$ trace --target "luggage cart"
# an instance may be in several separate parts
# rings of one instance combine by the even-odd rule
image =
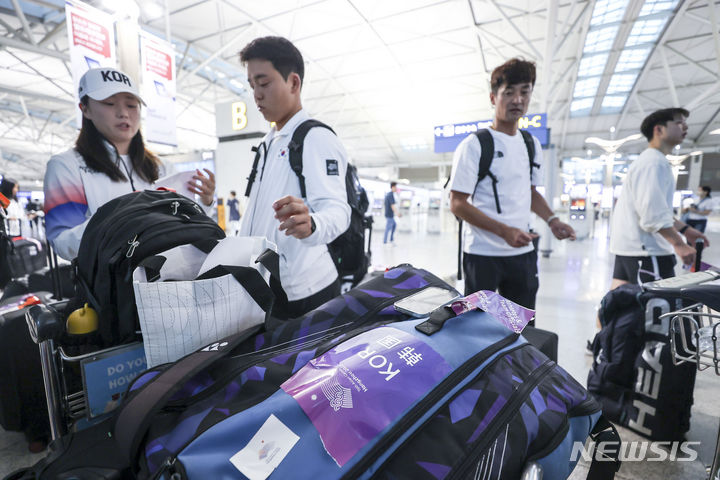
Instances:
[[[48,305],[35,305],[28,310],[25,315],[31,338],[39,347],[48,412],[51,440],[55,440],[70,432],[83,429],[105,418],[116,406],[131,380],[146,368],[143,342],[135,342],[93,351],[73,351],[74,346],[62,345],[65,329],[65,302]]]
[[[720,273],[709,271],[702,271],[646,284],[643,286],[650,291],[683,298],[697,303],[678,310],[667,312],[659,317],[663,322],[667,321],[672,355],[674,364],[679,365],[687,362],[696,364],[698,371],[714,369],[716,375],[720,375],[720,358],[718,344],[718,337],[720,330],[720,284],[701,284],[720,278]],[[708,471],[708,480],[720,480],[720,427],[719,427],[711,466]],[[705,345],[701,348],[701,334],[711,341],[711,345]]]

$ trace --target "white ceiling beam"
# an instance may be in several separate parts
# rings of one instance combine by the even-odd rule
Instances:
[[[542,60],[542,56],[539,52],[525,35],[522,31],[494,0],[489,0],[491,5],[499,12],[505,22],[509,27],[515,31],[524,42],[535,54],[535,59],[539,61]]]
[[[646,117],[646,113],[642,105],[635,94],[633,96],[632,94],[632,99],[641,114],[641,115],[644,119]]]
[[[679,19],[683,18],[685,12],[691,2],[688,0],[684,0],[681,4],[676,13],[669,19],[668,24],[658,40],[657,41],[655,47],[664,45],[669,38],[670,34],[679,22]],[[657,48],[653,48],[631,91],[630,90],[629,96],[636,92],[651,69]],[[616,129],[620,130],[625,119],[628,108],[629,102],[626,102],[624,106],[619,120],[616,125]]]
[[[708,1],[708,5],[710,13],[711,26],[713,42],[715,47],[716,59],[718,63],[719,70],[720,72],[720,36],[718,33],[718,26],[716,9],[715,4],[715,0]]]
[[[31,52],[55,58],[58,58],[65,61],[69,61],[70,59],[69,55],[61,52],[38,46],[30,43],[21,41],[11,38],[0,36],[0,45],[2,45],[10,48],[14,48]]]
[[[41,47],[46,47],[48,44],[53,42],[56,36],[62,33],[66,32],[66,22],[67,21],[63,20],[54,26],[50,32],[46,33],[45,37],[40,41],[37,45]]]
[[[170,15],[169,0],[164,0],[164,11],[165,33],[165,38],[167,42],[171,42],[171,30]]]
[[[56,97],[58,96],[47,95],[33,91],[29,91],[16,88],[16,87],[0,85],[0,92],[21,96],[25,98],[42,100],[45,101],[59,104],[68,107],[74,107],[74,102],[64,99]]]
[[[717,77],[717,73],[706,67],[699,62],[691,58],[685,54],[676,49],[667,43],[665,43],[663,48],[667,49],[692,64],[713,76],[713,77]]]
[[[694,143],[696,144],[700,143],[709,132],[711,127],[720,113],[720,107],[715,110],[715,111],[700,131],[696,138],[695,137]]]
[[[543,57],[542,80],[541,112],[546,113],[549,102],[550,84],[552,77],[552,66],[554,58],[556,31],[556,27],[558,8],[558,0],[548,0],[548,11],[546,23],[545,53]]]
[[[23,29],[27,38],[33,45],[37,45],[37,41],[35,40],[33,35],[29,24],[22,9],[19,4],[18,0],[11,0],[17,16],[21,23]]]
[[[246,34],[253,29],[254,24],[239,33],[199,64],[195,68],[188,72],[178,79],[178,86],[185,82],[189,78],[196,74],[199,71],[206,66],[225,51],[234,46],[240,39],[246,38]]]
[[[720,88],[720,83],[714,83],[701,94],[694,98],[691,102],[686,105],[685,109],[691,110],[697,107],[703,103],[709,97],[715,94]]]
[[[665,51],[665,49],[663,46],[659,46],[659,55],[662,63],[666,78],[665,80],[670,90],[671,96],[673,103],[673,107],[679,107],[680,104],[672,75]]]
[[[590,12],[592,12],[595,4],[595,0],[591,0],[592,7],[583,12],[585,16],[581,25],[579,33],[579,40],[577,46],[575,58],[581,58],[585,41],[589,28],[591,16]],[[558,150],[562,152],[565,148],[565,142],[567,134],[567,130],[571,108],[573,89],[571,86],[568,95],[567,100],[564,106],[565,110],[562,124],[561,139],[559,143]],[[577,61],[576,64],[572,70],[572,79],[569,85],[573,86],[577,80],[579,63]]]

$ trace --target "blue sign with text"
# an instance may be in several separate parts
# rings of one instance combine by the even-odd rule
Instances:
[[[117,407],[122,395],[127,389],[132,380],[147,368],[144,347],[141,341],[101,353],[88,359],[82,360],[81,364],[88,412],[91,418],[111,411]]]
[[[487,128],[492,124],[492,120],[483,120],[481,121],[458,124],[450,124],[434,127],[434,149],[435,153],[442,153],[454,151],[460,142],[469,134],[475,133],[478,129]],[[529,114],[522,117],[518,120],[518,128],[526,130],[536,137],[544,148],[548,146],[550,142],[550,130],[547,126],[547,113],[540,114]]]

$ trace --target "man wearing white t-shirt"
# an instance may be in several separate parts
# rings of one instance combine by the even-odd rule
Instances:
[[[687,119],[689,112],[682,108],[670,108],[656,111],[646,117],[641,124],[641,132],[649,140],[649,145],[630,166],[623,182],[623,186],[613,213],[610,235],[610,252],[616,255],[611,290],[623,284],[645,282],[674,276],[675,254],[687,265],[691,265],[695,259],[696,251],[694,247],[696,240],[701,239],[709,246],[708,239],[699,231],[680,220],[674,218],[673,203],[676,181],[666,155],[670,154],[675,146],[680,144],[687,135]]]
[[[536,235],[528,231],[532,212],[546,221],[557,239],[575,239],[575,232],[570,226],[560,221],[535,187],[541,183],[542,150],[539,141],[533,137],[535,156],[530,160],[528,149],[518,127],[518,120],[527,112],[536,77],[534,63],[514,58],[492,71],[490,100],[495,108],[495,117],[489,130],[494,144],[493,159],[487,175],[478,182],[482,149],[478,136],[473,133],[462,141],[455,152],[450,183],[450,208],[455,215],[464,221],[463,242],[463,269],[465,276],[465,293],[469,294],[479,290],[496,290],[505,297],[525,307],[534,309],[538,286],[537,255],[532,242]]]

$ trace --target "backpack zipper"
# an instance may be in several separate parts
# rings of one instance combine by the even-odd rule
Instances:
[[[467,477],[467,471],[477,460],[477,456],[486,450],[499,434],[501,428],[507,424],[510,418],[518,414],[518,409],[540,382],[544,378],[549,374],[556,365],[553,361],[548,359],[530,374],[524,382],[518,387],[512,395],[510,400],[504,405],[500,413],[491,421],[486,430],[481,436],[481,441],[471,448],[464,460],[455,471],[448,478],[448,480],[459,479],[463,479]]]
[[[228,372],[215,382],[215,384],[191,397],[186,398],[182,401],[168,402],[166,408],[174,409],[180,407],[186,407],[198,402],[224,388],[225,384],[240,373],[272,357],[285,351],[305,348],[321,344],[325,341],[335,337],[328,335],[323,336],[298,344],[290,346],[277,345],[266,351],[259,354],[259,358],[254,358],[249,362],[235,368]],[[373,316],[391,303],[388,301],[384,301],[378,306],[364,314],[364,316]],[[359,327],[358,322],[348,322],[338,326],[315,334],[320,334],[336,330],[349,325]],[[256,354],[259,352],[249,352],[242,355],[251,355]],[[394,297],[391,302],[393,303],[401,299]],[[363,330],[352,336],[355,337],[366,330]],[[335,336],[345,333],[342,329]],[[353,337],[348,337],[344,341]]]
[[[491,357],[513,343],[519,338],[519,334],[512,333],[501,340],[480,351],[457,368],[417,403],[415,407],[404,416],[370,449],[366,455],[342,476],[340,480],[352,480],[357,478],[378,460],[393,443],[434,406],[436,406],[440,399],[444,396],[483,363]]]

